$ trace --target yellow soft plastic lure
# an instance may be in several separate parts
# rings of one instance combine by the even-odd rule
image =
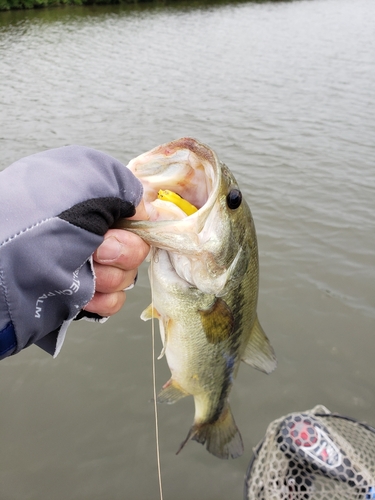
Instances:
[[[168,201],[173,203],[186,213],[188,216],[193,214],[193,213],[197,212],[197,208],[189,202],[176,193],[172,191],[168,190],[159,190],[158,194],[158,198],[164,201]]]

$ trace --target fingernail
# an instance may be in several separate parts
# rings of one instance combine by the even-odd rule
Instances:
[[[124,291],[127,291],[133,289],[136,284],[138,277],[138,271],[137,273],[132,284],[125,288]]]
[[[121,255],[122,249],[122,245],[117,239],[113,237],[108,237],[110,238],[105,239],[102,244],[98,247],[97,252],[97,259],[101,261],[112,261],[116,259]]]

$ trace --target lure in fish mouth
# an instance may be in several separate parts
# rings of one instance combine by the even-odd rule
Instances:
[[[172,376],[158,394],[158,402],[173,403],[186,396],[193,395],[195,404],[194,422],[178,453],[190,438],[205,445],[208,451],[219,458],[236,458],[243,453],[242,438],[233,418],[228,399],[241,361],[269,374],[276,368],[276,356],[257,318],[257,306],[259,279],[258,252],[255,228],[250,210],[233,175],[210,148],[191,138],[183,138],[160,146],[133,159],[128,166],[143,184],[145,204],[150,221],[123,220],[120,226],[139,235],[152,246],[149,274],[153,284],[153,303],[140,315],[143,320],[158,318],[163,347],[161,356],[165,354]]]

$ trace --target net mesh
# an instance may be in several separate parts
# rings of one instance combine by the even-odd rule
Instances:
[[[255,450],[247,472],[245,483],[244,500],[358,500],[375,499],[375,429],[365,424],[331,413],[323,406],[319,405],[312,409],[301,413],[293,413],[272,422],[267,429],[265,437]]]

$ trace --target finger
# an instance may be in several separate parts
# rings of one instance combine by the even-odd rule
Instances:
[[[126,295],[124,291],[109,293],[104,293],[96,292],[91,300],[83,309],[89,312],[92,312],[104,317],[113,315],[117,313],[122,307],[126,299]]]
[[[109,229],[105,235],[105,239],[95,252],[93,257],[94,261],[102,264],[115,266],[125,270],[129,270],[137,268],[144,260],[148,254],[149,250],[149,246],[138,236],[128,231],[119,229]]]
[[[129,218],[129,219],[140,220],[148,220],[149,218],[148,214],[146,210],[145,204],[143,198],[136,208],[136,212],[134,216],[130,217]]]
[[[127,288],[134,283],[137,273],[137,269],[133,269],[128,271],[125,271],[117,267],[100,264],[94,262],[94,269],[96,280],[95,290],[102,293],[110,293],[123,290]]]

